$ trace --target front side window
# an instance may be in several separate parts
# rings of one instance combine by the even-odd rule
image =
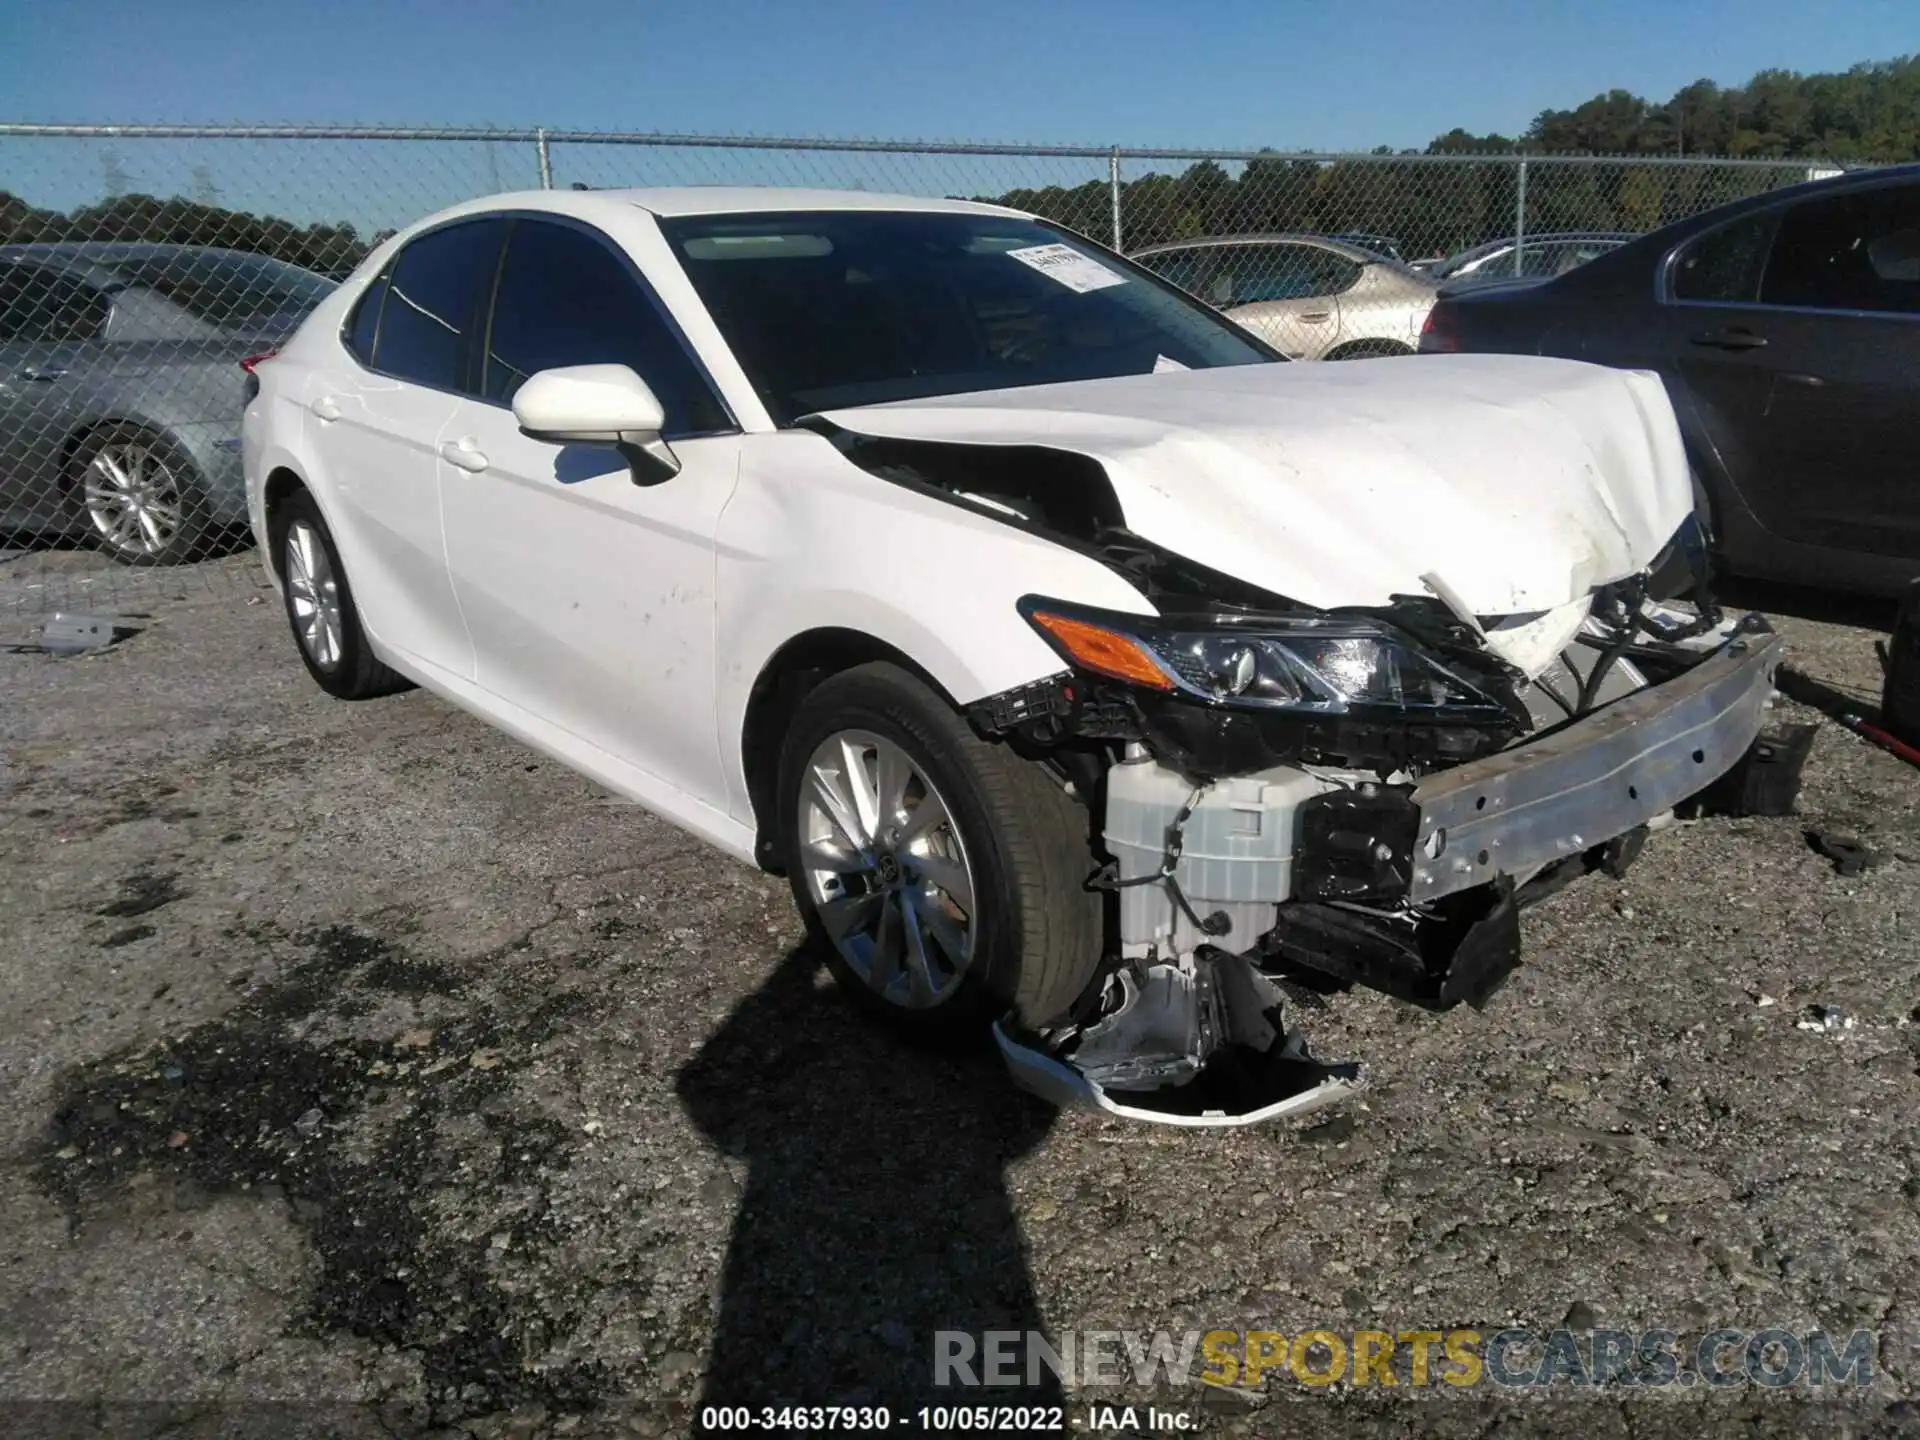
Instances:
[[[1824,197],[1790,206],[1783,215],[1761,290],[1761,303],[1814,309],[1920,313],[1920,185],[1888,187]]]
[[[554,367],[606,363],[627,365],[648,383],[665,410],[667,438],[729,428],[730,420],[675,329],[636,276],[608,244],[582,230],[555,222],[516,220],[507,244],[488,336],[483,382],[485,398],[504,404],[531,374]]]
[[[943,212],[827,211],[668,218],[660,226],[705,306],[778,424],[817,411],[900,399],[1275,360],[1274,352],[1201,304],[1134,265],[1050,225],[1019,217]]]
[[[1743,216],[1693,238],[1678,252],[1670,272],[1671,293],[1674,300],[1725,303],[1751,303],[1755,301],[1778,213],[1764,211]]]
[[[380,313],[372,367],[397,378],[449,391],[471,391],[469,377],[477,349],[472,336],[484,317],[508,223],[501,218],[456,223],[413,239],[397,256],[387,276],[387,292]]]
[[[1357,283],[1364,267],[1345,256],[1316,246],[1288,244],[1222,246],[1221,273],[1230,281],[1230,293],[1223,303],[1238,305],[1318,297],[1340,294]]]
[[[0,342],[47,344],[96,339],[101,335],[110,312],[110,300],[96,288],[61,273],[30,265],[0,263]]]

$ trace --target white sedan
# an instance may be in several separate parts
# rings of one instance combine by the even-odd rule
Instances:
[[[427,218],[380,245],[256,375],[243,431],[250,517],[309,672],[333,696],[360,699],[419,684],[738,857],[785,874],[836,975],[866,1004],[924,1033],[995,1028],[1019,1079],[1054,1098],[1198,1125],[1301,1112],[1354,1092],[1359,1068],[1315,1063],[1286,1029],[1274,976],[1377,987],[1434,1008],[1484,1000],[1519,960],[1516,905],[1585,868],[1628,861],[1651,821],[1736,763],[1754,739],[1778,654],[1763,626],[1660,602],[1696,579],[1687,458],[1658,379],[1567,362],[1474,355],[1299,366],[1143,269],[1043,220],[988,205],[838,192],[692,189],[494,196]]]

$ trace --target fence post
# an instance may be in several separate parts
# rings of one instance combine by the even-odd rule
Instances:
[[[1119,151],[1116,146],[1109,154],[1109,182],[1111,213],[1112,245],[1115,253],[1123,253],[1122,206]]]
[[[553,189],[550,155],[546,129],[540,127],[536,132],[536,140],[540,186],[544,190]]]
[[[1525,219],[1527,180],[1527,161],[1523,157],[1518,163],[1515,230],[1514,274],[1518,276],[1524,273],[1523,267],[1526,224]]]

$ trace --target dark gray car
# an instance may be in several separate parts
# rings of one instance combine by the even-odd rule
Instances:
[[[1657,371],[1664,380],[1687,444],[1699,500],[1723,563],[1741,573],[1859,591],[1894,592],[1920,575],[1920,181],[1920,165],[1904,165],[1815,181],[1722,207],[1652,233],[1541,284],[1514,282],[1441,297],[1427,319],[1421,350],[1542,354]]]
[[[189,559],[246,516],[237,439],[247,379],[238,361],[274,346],[335,284],[299,267],[260,255],[197,246],[79,242],[0,246],[0,533],[80,532],[128,563],[163,564]]]

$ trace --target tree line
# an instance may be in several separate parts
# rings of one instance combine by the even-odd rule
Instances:
[[[1121,230],[1126,249],[1203,235],[1288,232],[1365,233],[1393,237],[1406,255],[1442,254],[1512,233],[1523,218],[1527,231],[1641,231],[1808,176],[1814,167],[1920,160],[1920,57],[1910,56],[1820,75],[1766,70],[1739,88],[1698,80],[1661,104],[1616,89],[1568,110],[1545,110],[1519,138],[1453,129],[1420,150],[1375,149],[1366,159],[1320,162],[1264,151],[1233,175],[1214,161],[1200,161],[1176,175],[1151,173],[1121,183]],[[1039,213],[1102,240],[1110,238],[1112,196],[1106,181],[1094,180],[1077,187],[1019,188],[986,199]],[[1635,160],[1710,156],[1782,159],[1778,168],[1654,167]],[[1555,156],[1619,156],[1619,164],[1553,164]],[[1524,204],[1512,156],[1529,158]]]
[[[159,199],[143,194],[122,195],[68,212],[37,207],[0,189],[0,244],[81,241],[118,241],[206,245],[268,255],[326,275],[343,276],[391,231],[365,237],[347,222],[300,224],[280,218],[258,215],[182,198]]]

